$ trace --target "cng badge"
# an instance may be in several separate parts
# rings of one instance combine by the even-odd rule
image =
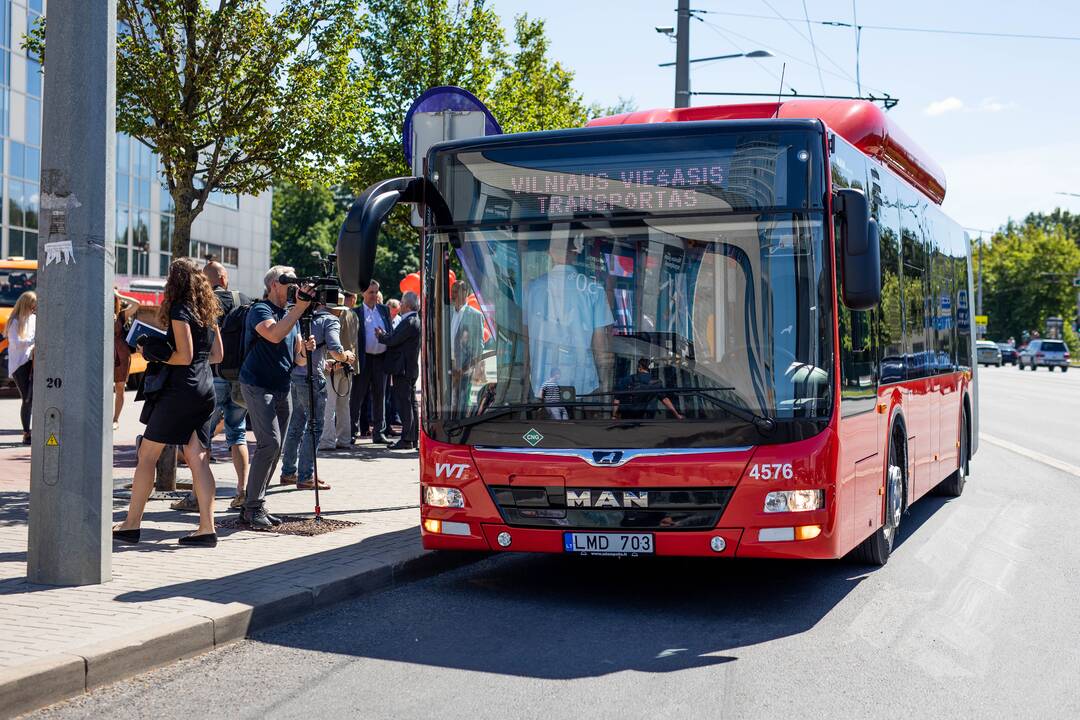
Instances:
[[[544,439],[544,436],[534,428],[532,428],[522,436],[525,441],[534,447]]]

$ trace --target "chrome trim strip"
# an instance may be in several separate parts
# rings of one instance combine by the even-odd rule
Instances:
[[[558,457],[572,457],[580,459],[594,467],[619,467],[637,458],[648,457],[689,456],[710,454],[744,452],[751,450],[754,446],[711,448],[644,449],[552,449],[482,446],[474,446],[474,450],[513,454]],[[621,457],[618,462],[597,463],[595,459],[596,454],[621,453]]]

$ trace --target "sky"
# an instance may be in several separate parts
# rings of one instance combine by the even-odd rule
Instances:
[[[1080,198],[1055,194],[1080,191],[1080,97],[1073,91],[1080,62],[1080,41],[975,37],[866,28],[862,31],[859,58],[863,92],[888,93],[900,101],[889,115],[943,167],[948,181],[944,210],[964,227],[989,231],[1033,211],[1049,211],[1057,207],[1080,213]],[[691,9],[701,11],[689,30],[691,58],[765,49],[777,56],[756,61],[743,58],[691,65],[691,91],[776,92],[782,70],[785,85],[805,94],[856,95],[854,30],[813,24],[808,31],[803,6],[811,19],[852,22],[853,0],[692,0]],[[512,35],[513,16],[524,13],[545,19],[552,55],[575,73],[575,85],[586,101],[612,105],[620,98],[632,98],[639,109],[672,106],[675,71],[656,65],[674,60],[676,44],[653,28],[676,25],[675,0],[488,0]],[[855,0],[858,24],[1080,37],[1080,3],[1075,0],[1031,0],[1022,3],[993,0]],[[739,102],[739,98],[692,97],[693,106]],[[811,34],[817,51],[818,74]]]

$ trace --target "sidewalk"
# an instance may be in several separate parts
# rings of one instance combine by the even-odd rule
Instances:
[[[168,501],[150,501],[143,525],[143,542],[135,546],[114,545],[112,581],[104,585],[62,588],[29,584],[25,579],[30,449],[18,443],[17,399],[0,399],[0,502],[0,699],[0,717],[13,716],[243,637],[251,630],[364,591],[380,588],[461,562],[461,558],[421,550],[418,527],[418,462],[416,452],[392,452],[366,443],[319,457],[320,476],[333,487],[320,495],[324,516],[361,523],[316,537],[286,536],[242,530],[219,530],[220,543],[213,550],[178,546],[177,539],[195,528],[196,515],[170,511]],[[129,392],[114,445],[115,519],[119,522],[127,505],[121,490],[132,479],[139,407]],[[275,514],[313,513],[314,493],[273,485],[266,505]],[[237,480],[229,461],[211,465],[218,483],[218,518],[236,517],[226,511]],[[215,457],[226,458],[223,443],[216,442]],[[190,481],[190,473],[181,466],[177,481]]]

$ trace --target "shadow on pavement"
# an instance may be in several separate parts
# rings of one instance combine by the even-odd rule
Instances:
[[[809,631],[858,586],[872,568],[843,561],[777,561],[664,558],[626,559],[524,554],[492,556],[477,564],[388,592],[360,598],[254,634],[261,643],[342,655],[524,677],[563,679],[599,676],[622,671],[668,672],[727,663],[738,659],[733,650]],[[416,528],[367,539],[355,545],[211,581],[202,581],[118,596],[118,600],[135,602],[171,597],[208,598],[220,603],[244,599],[249,584],[286,581],[307,566],[345,566],[362,558],[365,548],[416,537]],[[900,544],[946,504],[945,498],[921,500],[904,516]]]
[[[419,547],[419,528],[414,527],[369,537],[351,545],[305,556],[214,579],[200,579],[143,591],[133,591],[118,595],[115,599],[121,602],[144,602],[166,598],[180,597],[209,600],[220,603],[252,601],[255,592],[253,586],[277,586],[287,590],[292,584],[289,580],[314,567],[338,567],[345,569],[351,564],[359,565],[378,557],[380,549],[390,546],[399,546],[405,541],[414,541]],[[260,542],[273,539],[273,534],[268,532],[266,538],[251,535],[237,540]],[[162,550],[191,550],[177,545],[162,546]],[[154,551],[141,543],[127,548]],[[208,561],[212,561],[212,555],[207,554]]]

